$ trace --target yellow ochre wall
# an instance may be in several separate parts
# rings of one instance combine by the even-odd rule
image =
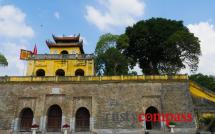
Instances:
[[[59,69],[63,69],[65,72],[65,76],[75,76],[75,72],[77,69],[81,69],[84,70],[84,76],[93,76],[94,74],[94,62],[91,58],[91,60],[79,60],[73,59],[75,60],[30,60],[28,61],[27,74],[25,75],[30,76],[36,76],[36,71],[39,69],[43,69],[45,72],[45,76],[55,76],[56,71]]]
[[[54,48],[50,48],[50,54],[59,54],[64,50],[68,51],[69,54],[81,54],[80,49],[79,47],[63,47],[57,48],[59,47],[52,47]]]
[[[43,69],[45,72],[45,76],[55,76],[58,69],[63,69],[65,73],[65,76],[75,76],[75,71],[79,69],[82,69],[84,72],[84,76],[94,76],[94,63],[93,59],[65,59],[61,60],[49,59],[42,59],[38,60],[28,60],[27,71],[26,75],[29,76],[36,76],[36,73],[38,69]],[[60,46],[61,45],[63,46],[61,47],[50,47],[50,54],[62,54],[60,53],[65,50],[69,53],[67,54],[82,54],[80,48],[82,46],[62,47],[66,44],[60,43],[56,43]]]

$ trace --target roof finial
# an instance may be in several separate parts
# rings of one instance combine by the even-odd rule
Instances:
[[[52,34],[52,37],[55,38],[55,36],[56,35]]]

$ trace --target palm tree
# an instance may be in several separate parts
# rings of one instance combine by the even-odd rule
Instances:
[[[0,66],[8,66],[8,64],[7,60],[4,55],[0,54]]]

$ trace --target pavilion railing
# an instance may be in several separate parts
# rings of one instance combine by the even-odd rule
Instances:
[[[62,60],[66,59],[64,60],[73,59],[92,59],[94,55],[92,54],[36,54],[38,55],[33,55],[28,58],[28,60]]]

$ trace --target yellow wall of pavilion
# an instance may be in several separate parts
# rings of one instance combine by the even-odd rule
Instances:
[[[80,49],[79,47],[59,47],[61,48],[57,47],[52,47],[54,48],[50,48],[50,54],[59,54],[63,51],[65,50],[70,54],[81,54]]]
[[[30,60],[28,61],[27,74],[25,75],[30,76],[36,76],[36,71],[39,69],[43,69],[45,72],[45,76],[55,76],[56,70],[61,69],[63,69],[65,72],[65,76],[75,76],[75,72],[77,69],[81,69],[84,70],[84,76],[94,76],[94,62],[91,58],[91,60],[81,60],[75,59],[73,60]]]

